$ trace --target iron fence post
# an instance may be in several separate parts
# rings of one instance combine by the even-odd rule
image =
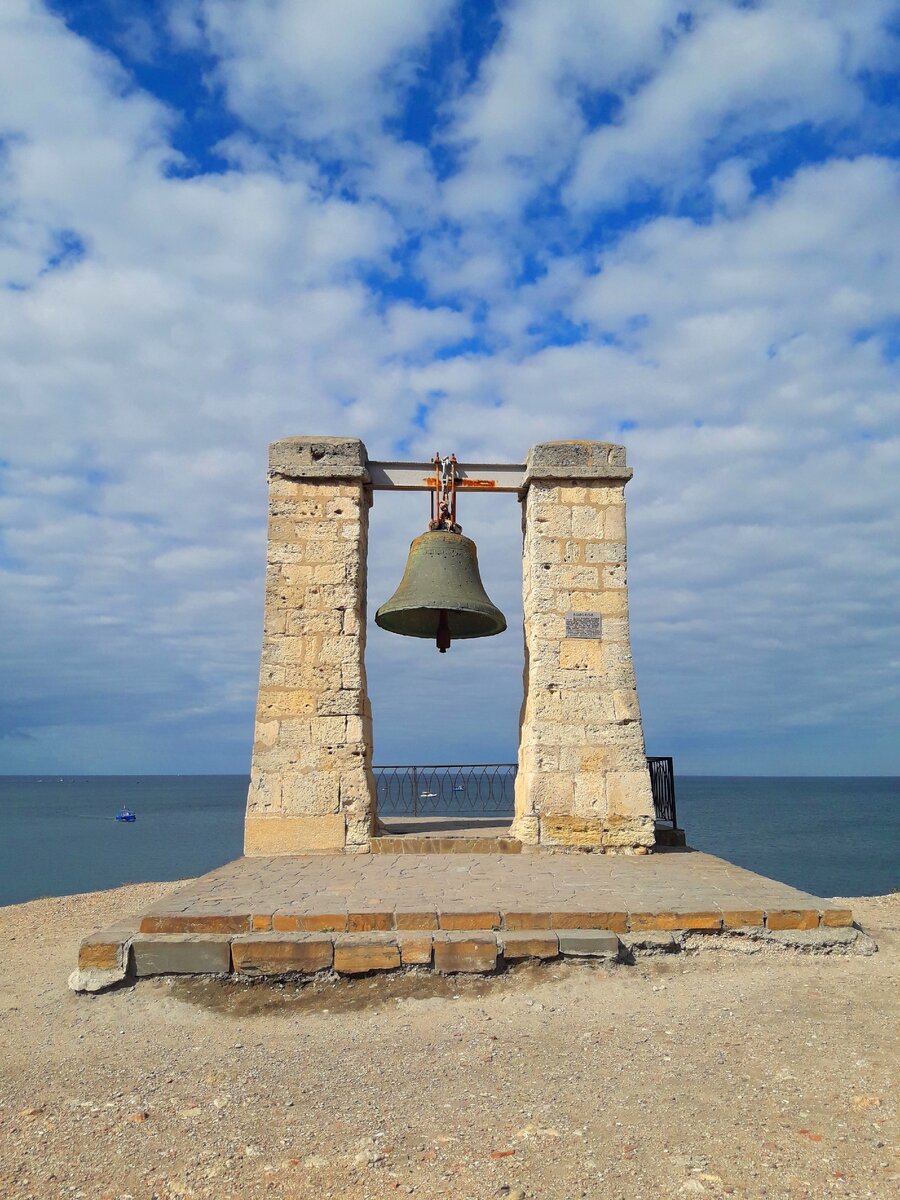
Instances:
[[[417,770],[415,766],[412,766],[412,814],[415,818],[417,815],[418,786],[417,783]]]

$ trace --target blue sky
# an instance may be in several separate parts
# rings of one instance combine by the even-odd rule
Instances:
[[[675,754],[681,772],[870,774],[899,772],[900,421],[898,5],[877,0],[780,0],[776,3],[562,0],[491,4],[445,0],[159,0],[7,0],[0,13],[0,628],[0,772],[244,771],[248,766],[261,625],[267,442],[299,433],[359,435],[372,455],[518,461],[535,441],[580,436],[625,442],[636,475],[628,490],[632,632],[649,752]],[[368,654],[378,761],[488,761],[514,758],[522,670],[518,510],[513,498],[470,497],[459,516],[479,546],[487,589],[511,619],[509,633],[437,656],[430,647],[372,629]],[[370,609],[391,593],[427,513],[421,496],[379,496],[371,516]],[[436,685],[466,700],[429,714]]]

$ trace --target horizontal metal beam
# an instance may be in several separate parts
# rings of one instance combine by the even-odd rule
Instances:
[[[524,486],[525,464],[508,464],[458,463],[456,467],[457,487],[458,491],[518,493]],[[422,463],[370,461],[368,467],[372,488],[376,490],[430,491],[435,489],[435,466],[430,461]]]

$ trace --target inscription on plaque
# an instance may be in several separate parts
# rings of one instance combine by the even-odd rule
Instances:
[[[601,614],[592,612],[566,612],[565,617],[565,638],[601,639]]]

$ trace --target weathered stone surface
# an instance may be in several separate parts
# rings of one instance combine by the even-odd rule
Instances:
[[[327,912],[317,913],[299,913],[286,911],[275,913],[272,918],[272,930],[282,932],[342,932],[346,931],[348,917],[346,913]]]
[[[244,853],[249,856],[289,855],[322,851],[343,850],[345,843],[345,816],[341,813],[312,816],[288,816],[276,814],[261,817],[248,815],[245,820],[245,836]]]
[[[593,912],[555,911],[551,914],[551,927],[557,930],[570,929],[595,929],[606,930],[618,933],[625,933],[628,927],[628,914],[624,912]]]
[[[593,849],[601,847],[604,829],[601,819],[563,815],[552,815],[541,818],[541,842],[546,845],[584,849]]]
[[[726,929],[735,928],[758,927],[763,925],[765,916],[763,910],[753,909],[755,910],[737,910],[723,911],[723,924]]]
[[[347,930],[349,933],[362,932],[387,931],[391,930],[393,926],[393,917],[390,911],[352,912],[348,914]]]
[[[130,936],[123,937],[102,932],[91,935],[83,940],[79,949],[78,964],[79,970],[117,971],[125,965]]]
[[[433,938],[430,933],[409,931],[400,933],[397,938],[400,952],[401,962],[404,966],[430,965],[432,961],[433,947]]]
[[[679,930],[719,930],[722,926],[722,914],[717,911],[707,911],[703,912],[631,912],[630,917],[630,932],[638,932],[652,930],[666,931]]]
[[[637,933],[623,934],[620,938],[621,945],[626,954],[636,951],[646,955],[651,955],[675,953],[681,950],[680,940],[671,932],[649,930]]]
[[[256,728],[245,831],[245,853],[253,856],[312,852],[361,851],[369,848],[374,816],[374,783],[371,770],[372,733],[364,664],[368,501],[364,489],[367,476],[365,447],[355,438],[292,438],[273,444],[270,450],[269,527],[264,625]]]
[[[583,480],[605,479],[616,480],[631,478],[632,471],[626,465],[625,446],[608,443],[577,440],[539,443],[529,449],[526,461],[525,485],[538,478],[549,478],[562,481],[571,480],[568,490],[579,499],[585,490],[581,485]]]
[[[525,930],[531,931],[550,928],[552,923],[550,912],[518,911],[507,911],[503,916],[503,928],[510,931]]]
[[[290,973],[313,973],[331,968],[333,960],[333,943],[331,938],[319,934],[283,933],[276,936],[252,934],[235,937],[231,943],[233,971],[249,975],[280,975]]]
[[[505,959],[512,960],[526,958],[537,958],[544,959],[556,957],[559,953],[559,939],[555,931],[547,929],[534,929],[530,930],[505,930],[498,937],[500,948]]]
[[[852,926],[854,922],[853,914],[850,909],[832,909],[830,910],[823,910],[821,914],[821,925],[832,928]]]
[[[468,911],[460,909],[439,913],[439,927],[443,930],[459,931],[474,930],[497,930],[500,926],[500,914],[497,910],[479,911]]]
[[[250,915],[246,913],[224,914],[199,913],[187,913],[189,914],[147,915],[140,920],[140,932],[146,934],[239,934],[250,930]]]
[[[483,973],[495,970],[497,958],[497,940],[493,934],[481,933],[443,933],[439,932],[434,935],[434,966],[439,973]]]
[[[348,934],[336,935],[334,946],[334,969],[342,974],[360,974],[376,971],[396,969],[401,965],[400,952],[397,938],[384,934],[372,933]]]
[[[526,646],[525,697],[521,720],[519,768],[515,792],[515,819],[511,833],[527,845],[542,844],[563,848],[623,852],[651,849],[656,842],[653,809],[629,639],[627,615],[624,485],[630,476],[623,447],[593,442],[544,443],[531,449],[525,477],[523,583]],[[600,631],[600,636],[566,636],[568,614],[571,634]],[[586,623],[582,614],[597,613],[600,622]]]
[[[291,479],[351,479],[368,480],[368,460],[365,446],[359,439],[324,436],[305,436],[282,439],[269,445],[269,469],[271,473],[283,475]]]
[[[564,955],[611,958],[617,958],[619,950],[619,940],[615,933],[605,930],[583,929],[566,929],[558,931],[559,951]]]
[[[766,925],[769,930],[809,930],[817,928],[819,924],[819,914],[817,910],[769,910],[766,915]]]
[[[69,975],[67,982],[68,987],[72,990],[79,993],[97,993],[114,986],[126,979],[128,971],[124,964],[118,967],[110,969],[88,968],[78,968]]]
[[[135,974],[139,977],[172,974],[225,974],[230,971],[231,961],[230,938],[225,935],[203,934],[155,934],[151,935],[140,933],[135,936],[132,942],[132,951]]]
[[[438,920],[437,913],[433,911],[405,911],[397,910],[394,915],[394,925],[397,930],[421,931],[426,930],[434,930],[438,928]]]

